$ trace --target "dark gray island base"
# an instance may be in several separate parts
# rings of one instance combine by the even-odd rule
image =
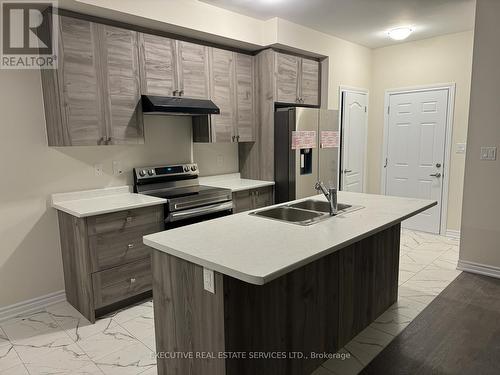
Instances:
[[[158,356],[158,375],[309,375],[326,359],[309,357],[311,353],[334,353],[365,328],[397,300],[400,241],[400,224],[397,224],[292,271],[263,285],[253,285],[215,271],[215,295],[204,290],[203,267],[157,250],[153,251],[152,259],[156,341]],[[285,359],[251,359],[253,356],[285,355]],[[247,359],[231,358],[235,352],[243,352]],[[219,358],[219,353],[225,354],[230,358]]]

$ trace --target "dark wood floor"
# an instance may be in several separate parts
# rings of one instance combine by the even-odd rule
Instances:
[[[470,274],[463,272],[385,349],[361,372],[365,375],[370,374],[424,375],[435,374],[468,374],[479,375],[500,374],[500,280],[492,278]]]

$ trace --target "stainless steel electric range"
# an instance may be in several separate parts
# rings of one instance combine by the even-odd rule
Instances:
[[[199,172],[196,164],[179,164],[174,165],[134,168],[134,192],[167,199],[165,206],[165,229],[174,228],[231,214],[233,207],[231,190],[200,185],[198,180]]]

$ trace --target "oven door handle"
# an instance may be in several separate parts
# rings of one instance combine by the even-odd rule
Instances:
[[[233,209],[233,205],[232,201],[228,201],[230,202],[226,202],[219,204],[215,204],[207,206],[176,212],[169,214],[166,220],[167,223],[174,222],[191,218],[217,212],[229,210]]]

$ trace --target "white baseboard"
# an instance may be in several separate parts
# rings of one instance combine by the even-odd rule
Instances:
[[[460,232],[459,230],[455,230],[447,229],[444,236],[456,239],[460,239]]]
[[[465,261],[459,259],[457,269],[459,270],[473,273],[496,278],[500,278],[500,268],[498,267],[490,266],[473,262]]]
[[[65,290],[52,293],[39,297],[12,305],[0,308],[0,322],[17,316],[24,315],[40,311],[45,307],[53,304],[65,301],[66,299]]]

